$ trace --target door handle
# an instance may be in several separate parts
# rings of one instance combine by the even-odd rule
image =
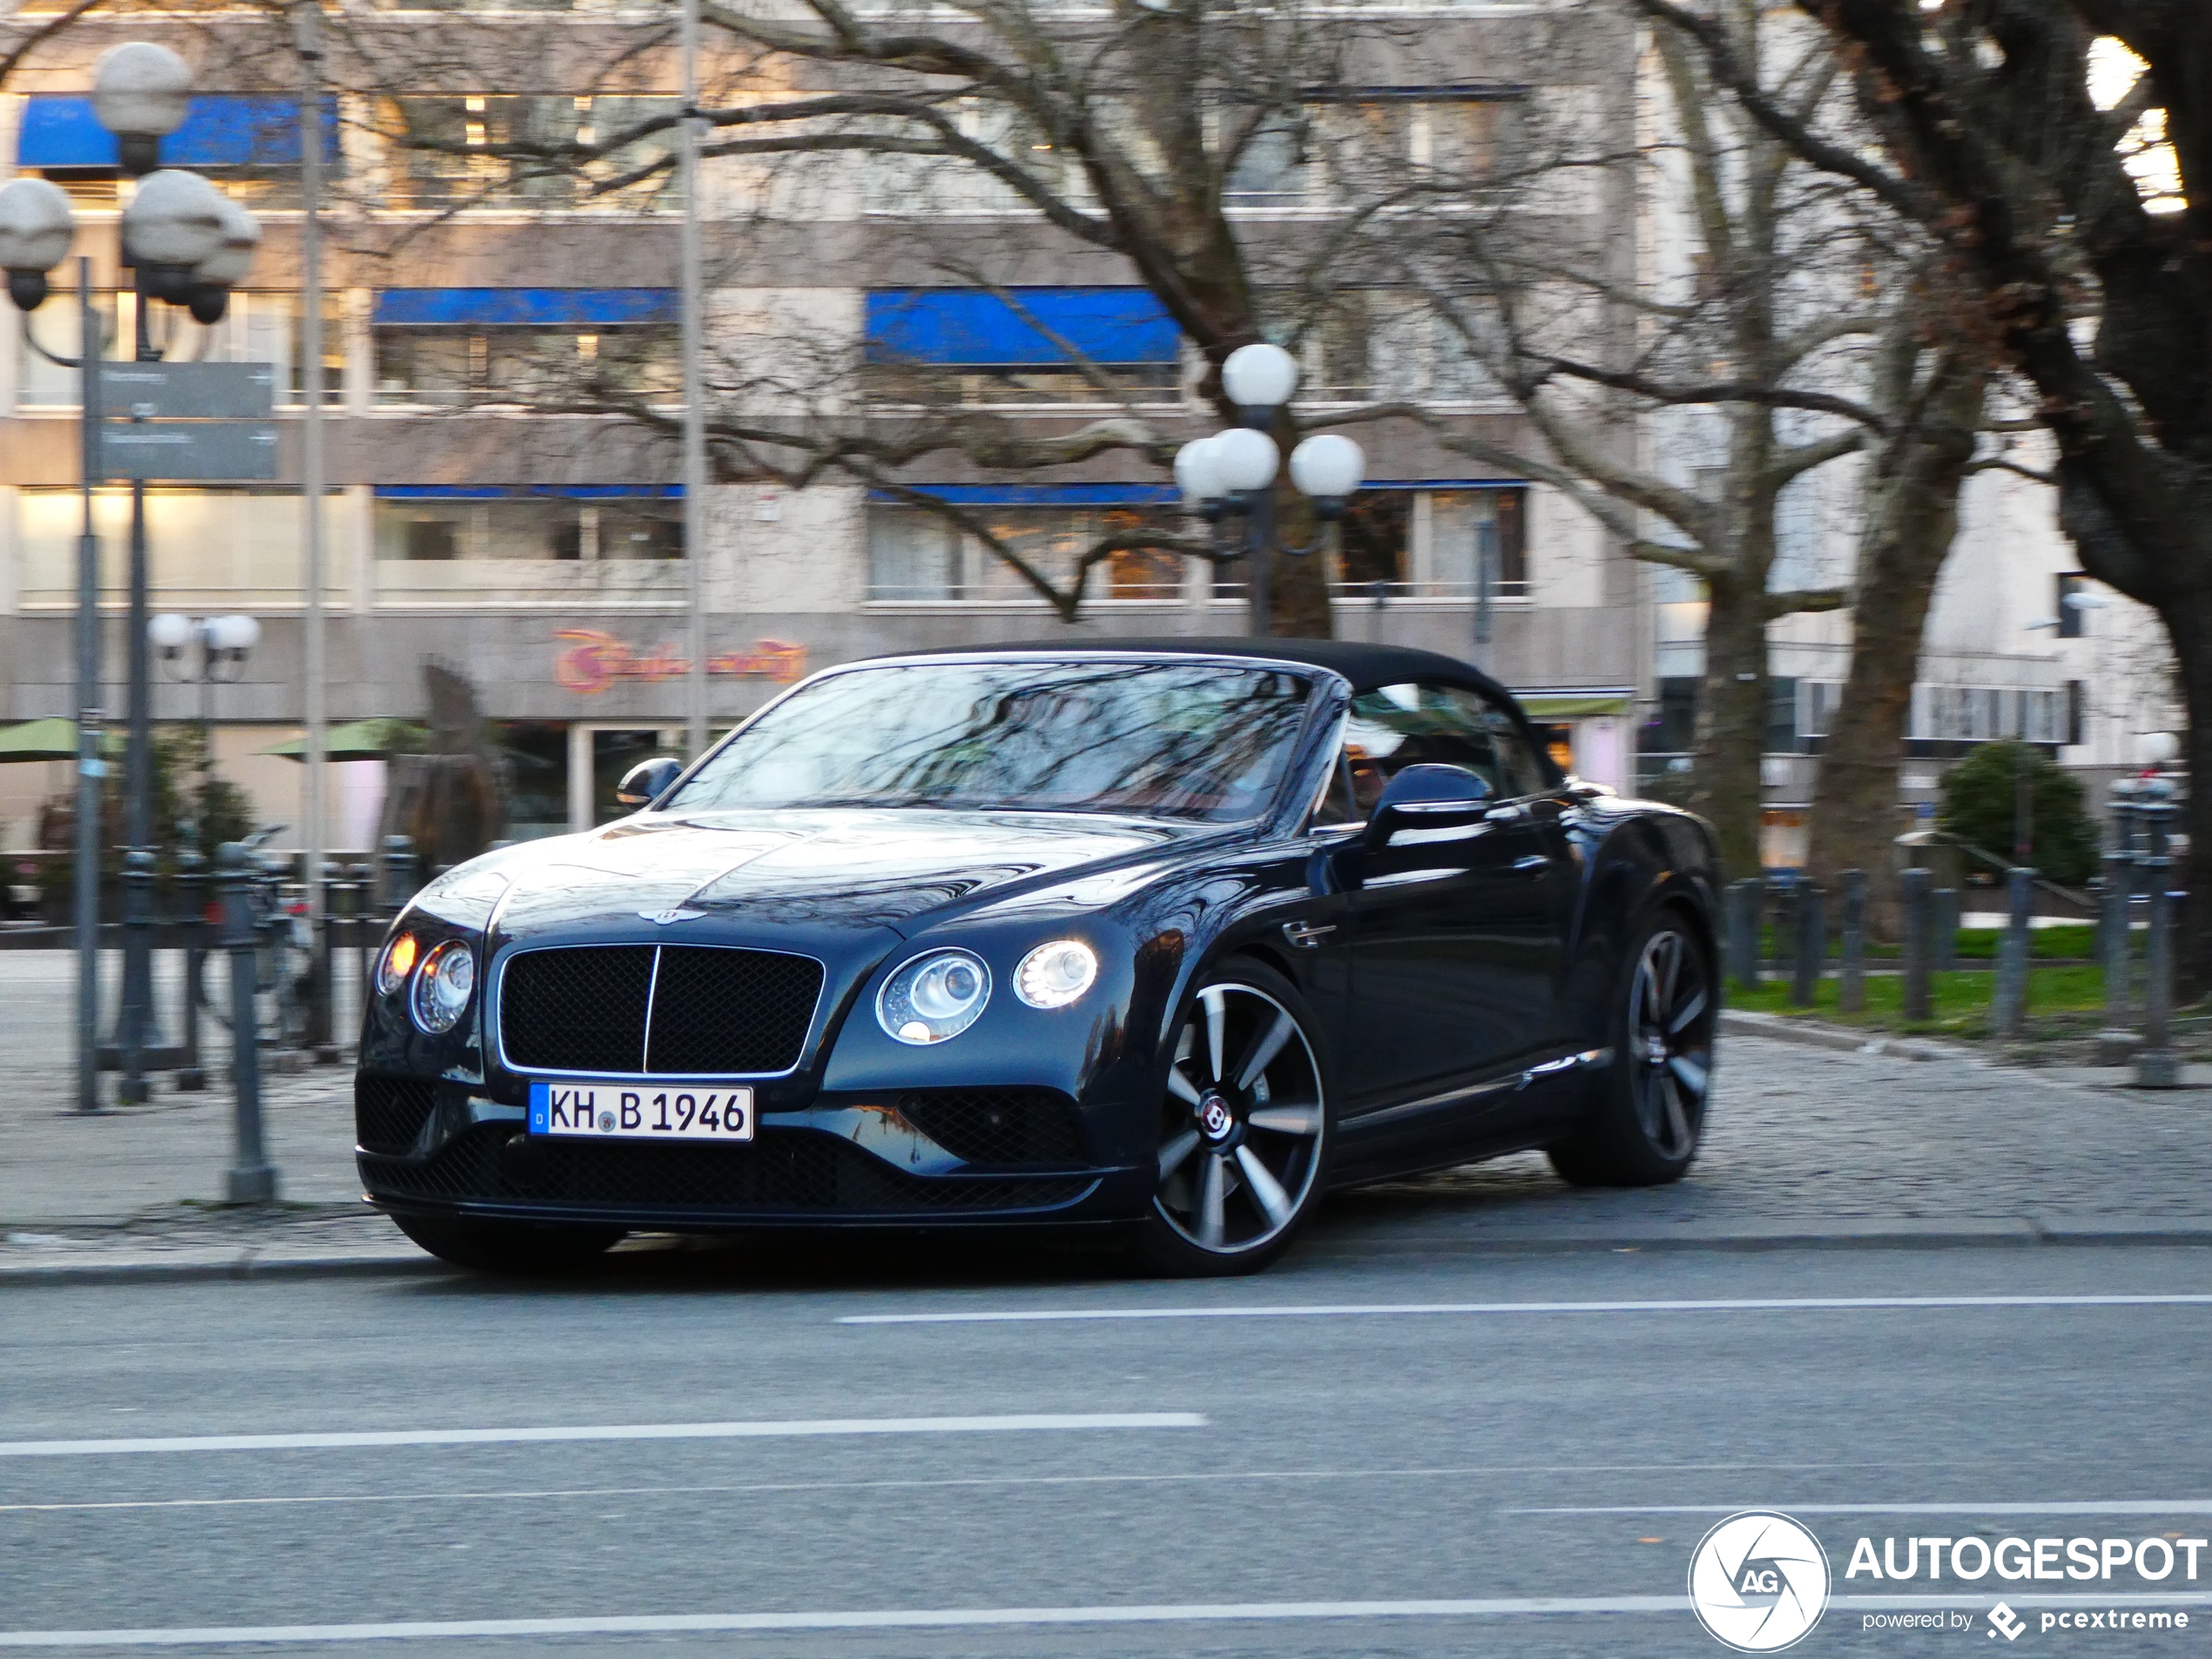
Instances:
[[[1283,923],[1283,932],[1289,941],[1295,946],[1305,948],[1318,948],[1321,939],[1337,930],[1335,924],[1292,923]]]
[[[1537,853],[1524,856],[1514,861],[1510,867],[1516,873],[1535,874],[1542,873],[1548,868],[1551,860],[1545,855]]]

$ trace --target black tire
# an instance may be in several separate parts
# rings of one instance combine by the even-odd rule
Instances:
[[[1696,1161],[1710,1096],[1718,1000],[1710,954],[1689,917],[1676,907],[1659,910],[1633,936],[1624,956],[1608,1027],[1613,1059],[1597,1089],[1598,1103],[1593,1114],[1574,1135],[1547,1150],[1552,1166],[1562,1178],[1576,1185],[1615,1187],[1659,1185],[1679,1179]]]
[[[1202,974],[1178,1020],[1162,1094],[1159,1184],[1135,1244],[1139,1260],[1156,1275],[1185,1278],[1235,1276],[1260,1271],[1288,1249],[1321,1202],[1334,1137],[1333,1087],[1316,1018],[1293,985],[1264,964],[1239,959]]]
[[[625,1235],[621,1229],[564,1224],[441,1219],[395,1215],[391,1218],[406,1236],[430,1254],[459,1267],[510,1277],[548,1278],[576,1272],[606,1252]]]

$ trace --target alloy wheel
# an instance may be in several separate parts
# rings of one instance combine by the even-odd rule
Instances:
[[[1320,1073],[1314,1050],[1295,1017],[1270,995],[1250,985],[1225,981],[1202,988],[1178,1035],[1163,1101],[1157,1210],[1170,1226],[1189,1243],[1212,1253],[1238,1254],[1263,1247],[1291,1224],[1305,1204],[1318,1170],[1325,1120]]]
[[[1711,1058],[1711,995],[1701,953],[1681,933],[1664,928],[1651,934],[1643,948],[1633,981],[1628,1025],[1629,1060],[1638,1123],[1655,1150],[1669,1160],[1686,1159],[1696,1146],[1710,1086]]]

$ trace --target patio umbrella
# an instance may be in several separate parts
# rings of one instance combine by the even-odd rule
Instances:
[[[325,757],[333,761],[387,759],[392,755],[415,752],[428,735],[423,727],[394,717],[376,717],[332,728],[326,733]],[[305,762],[306,742],[303,736],[259,751],[263,754],[281,756]]]
[[[78,732],[74,720],[55,717],[23,723],[0,731],[0,763],[76,759],[78,753]],[[102,750],[110,753],[119,752],[124,744],[120,732],[108,732],[103,734]]]

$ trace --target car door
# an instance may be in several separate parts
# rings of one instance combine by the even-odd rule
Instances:
[[[1354,984],[1352,1112],[1417,1113],[1432,1100],[1440,1120],[1463,1121],[1497,1103],[1454,1094],[1550,1057],[1559,1040],[1555,989],[1564,945],[1561,825],[1541,792],[1549,779],[1534,760],[1510,716],[1472,690],[1445,685],[1390,686],[1355,699],[1345,740],[1358,805],[1369,810],[1390,777],[1408,765],[1436,763],[1462,766],[1485,779],[1497,799],[1480,823],[1443,830],[1399,830],[1366,854],[1360,884],[1349,894]]]

